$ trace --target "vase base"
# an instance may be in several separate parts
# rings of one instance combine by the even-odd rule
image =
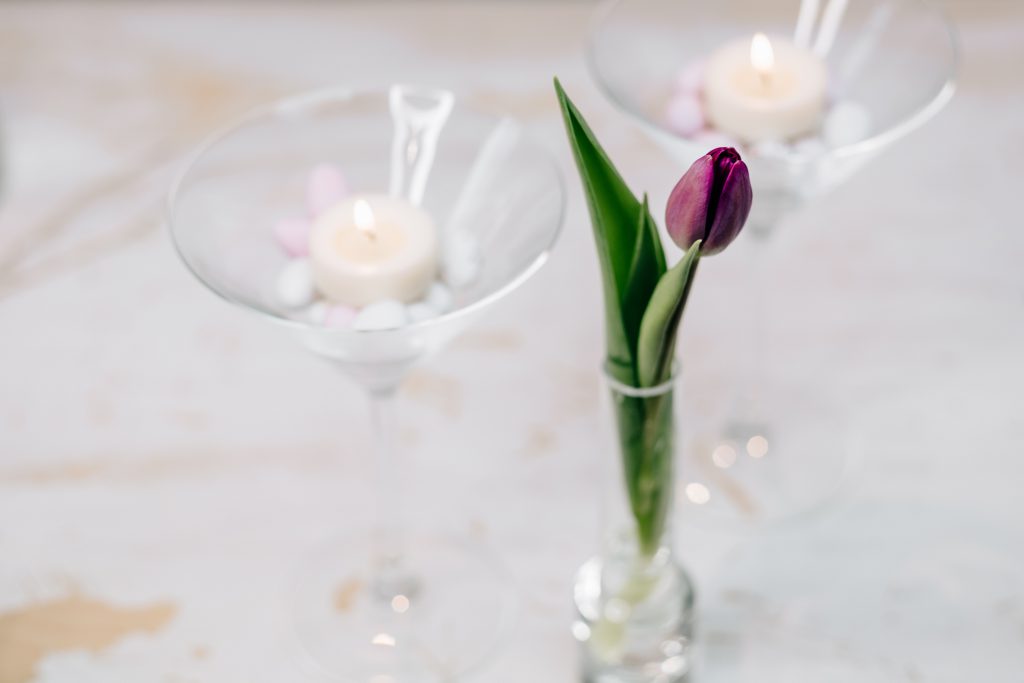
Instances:
[[[638,593],[635,585],[624,590],[608,591],[605,562],[595,557],[582,566],[576,576],[574,595],[577,614],[572,630],[581,647],[582,679],[587,683],[687,683],[692,680],[696,656],[696,610],[693,584],[684,570],[675,563],[669,563],[654,582]]]
[[[582,683],[692,683],[696,680],[691,671],[687,671],[674,677],[664,673],[648,673],[622,669],[612,669],[596,672],[585,673],[581,679]]]

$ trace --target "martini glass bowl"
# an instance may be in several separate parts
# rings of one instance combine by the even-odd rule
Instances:
[[[608,99],[682,163],[689,164],[717,140],[738,144],[750,168],[756,199],[750,226],[759,231],[770,230],[787,211],[797,207],[801,202],[839,184],[872,157],[934,116],[953,96],[958,51],[952,27],[939,7],[926,0],[803,0],[726,0],[710,3],[693,0],[611,0],[598,11],[589,34],[587,55],[590,72]],[[868,120],[851,139],[818,145],[753,144],[722,138],[704,131],[686,136],[674,131],[665,114],[683,67],[699,63],[725,42],[759,33],[788,37],[797,32],[804,6],[817,10],[806,43],[827,62],[830,103],[855,103],[868,113]]]
[[[375,90],[329,89],[296,96],[256,110],[205,143],[172,188],[167,218],[173,241],[186,266],[213,293],[293,334],[297,340],[365,389],[371,408],[376,466],[375,509],[366,511],[367,526],[343,529],[343,538],[311,556],[298,575],[294,603],[294,634],[310,670],[331,680],[394,683],[398,681],[449,680],[479,665],[500,641],[514,603],[500,560],[477,540],[454,533],[418,534],[408,531],[403,506],[403,467],[396,439],[392,399],[410,369],[465,329],[496,302],[527,280],[545,261],[559,233],[564,207],[564,186],[554,161],[512,119],[476,111],[443,89],[396,85]],[[273,238],[274,221],[304,210],[306,181],[311,169],[324,162],[338,165],[352,192],[398,195],[418,205],[432,216],[440,233],[441,275],[452,293],[453,307],[437,317],[388,329],[362,330],[318,324],[308,314],[279,304],[274,282],[289,258]]]
[[[750,349],[722,424],[693,429],[686,456],[695,482],[711,491],[711,504],[692,505],[694,517],[734,521],[743,528],[792,519],[823,504],[841,489],[852,469],[841,418],[805,388],[779,385],[767,379],[765,370],[771,367],[771,350],[763,348],[772,286],[765,276],[769,239],[782,219],[810,199],[838,185],[870,160],[933,116],[952,98],[959,54],[953,29],[941,9],[928,0],[776,0],[609,0],[597,12],[588,35],[587,57],[590,73],[608,100],[629,117],[683,169],[710,149],[724,144],[738,147],[749,167],[755,198],[743,241],[747,243],[748,309],[742,316]],[[758,34],[789,39],[817,54],[825,63],[828,76],[827,105],[820,129],[794,140],[747,143],[708,129],[684,130],[668,112],[689,74],[699,73],[699,64],[721,45]],[[793,415],[787,396],[812,410],[805,421]],[[855,122],[839,120],[840,108],[855,114]]]

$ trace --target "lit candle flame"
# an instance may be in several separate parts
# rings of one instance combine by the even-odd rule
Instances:
[[[360,199],[355,202],[353,211],[354,223],[358,230],[372,239],[376,238],[375,229],[375,218],[371,207],[367,201]]]
[[[774,68],[774,53],[770,41],[766,35],[762,33],[756,33],[751,42],[750,55],[751,63],[754,69],[758,74],[763,84],[767,86]]]

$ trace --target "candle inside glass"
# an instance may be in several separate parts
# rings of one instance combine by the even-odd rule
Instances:
[[[429,215],[421,209],[402,199],[381,195],[367,195],[343,201],[319,217],[313,227],[310,240],[310,255],[316,287],[324,297],[335,303],[358,307],[385,300],[394,300],[409,304],[423,297],[437,274],[438,252],[437,232]]]
[[[728,44],[714,53],[709,59],[705,79],[704,94],[706,113],[709,120],[720,131],[745,141],[782,140],[794,138],[814,131],[820,124],[824,107],[826,88],[826,69],[821,59],[811,52],[783,39],[770,40],[765,34],[757,33],[751,41],[742,40]]]
[[[390,222],[378,222],[369,203],[363,199],[357,199],[353,209],[353,221],[355,230],[336,230],[333,235],[333,246],[336,253],[352,263],[370,264],[379,262],[389,256],[401,251],[408,241],[404,230]]]

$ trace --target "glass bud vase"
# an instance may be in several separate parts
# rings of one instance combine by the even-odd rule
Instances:
[[[678,383],[678,372],[665,384],[641,389],[624,384],[605,372],[602,390],[607,447],[600,453],[603,463],[603,493],[601,553],[580,567],[573,590],[577,615],[572,631],[581,644],[583,680],[589,683],[674,683],[691,681],[694,661],[695,597],[692,582],[679,563],[671,544],[670,522],[675,490],[674,473],[677,440],[674,393]]]

